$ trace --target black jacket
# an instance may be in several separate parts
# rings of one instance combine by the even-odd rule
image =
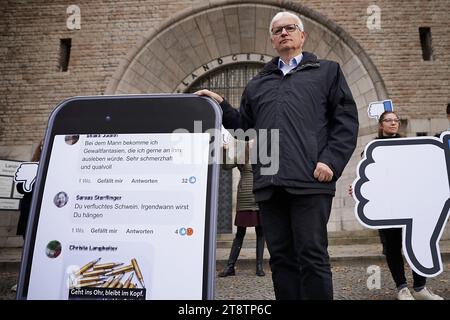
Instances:
[[[224,127],[228,129],[244,129],[255,128],[257,132],[261,129],[279,129],[279,171],[272,175],[261,175],[261,160],[253,165],[254,181],[254,191],[273,186],[321,190],[325,193],[334,193],[336,180],[342,173],[355,148],[358,134],[358,117],[357,110],[353,97],[338,63],[319,59],[311,53],[303,52],[303,58],[299,65],[284,76],[278,68],[278,58],[275,58],[264,67],[262,71],[248,83],[243,94],[239,111],[231,107],[227,101],[221,103]],[[328,165],[334,172],[333,180],[329,183],[318,182],[313,175],[317,162],[322,162]],[[267,149],[271,150],[269,138]]]

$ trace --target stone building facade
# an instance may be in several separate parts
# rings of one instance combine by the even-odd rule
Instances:
[[[369,102],[390,98],[401,115],[403,133],[409,136],[434,134],[448,128],[444,107],[450,102],[450,8],[448,0],[378,1],[321,1],[317,0],[295,1],[262,0],[236,1],[216,0],[204,1],[138,0],[116,1],[57,0],[45,2],[37,0],[0,2],[0,159],[28,160],[34,148],[44,133],[49,113],[61,100],[73,96],[123,94],[188,92],[195,82],[227,67],[262,64],[275,55],[269,40],[268,27],[271,18],[277,11],[286,10],[296,12],[302,17],[308,37],[304,50],[316,53],[319,57],[334,60],[340,63],[358,106],[360,125],[358,146],[338,185],[331,218],[328,227],[330,232],[362,230],[353,213],[354,202],[347,194],[347,187],[355,177],[355,169],[364,146],[376,135],[377,123],[366,116]],[[21,246],[21,238],[14,236],[18,215],[16,211],[0,211],[0,246]],[[448,227],[443,237],[449,237]],[[71,54],[67,58],[68,46]],[[68,62],[66,71],[64,61]]]

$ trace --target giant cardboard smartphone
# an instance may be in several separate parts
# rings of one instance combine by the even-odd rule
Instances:
[[[218,184],[218,144],[220,139],[215,138],[213,130],[221,127],[221,108],[210,99],[193,95],[132,95],[119,96],[77,97],[63,102],[53,112],[50,118],[38,172],[24,250],[17,297],[23,299],[211,299],[214,293],[216,209]]]

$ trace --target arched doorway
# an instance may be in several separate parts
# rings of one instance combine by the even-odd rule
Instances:
[[[186,10],[179,12],[145,35],[137,46],[131,49],[107,85],[105,94],[140,93],[182,92],[202,76],[227,64],[244,60],[268,62],[265,57],[276,55],[270,43],[268,28],[271,18],[279,11],[288,10],[298,13],[302,20],[308,36],[303,49],[317,54],[319,58],[334,60],[340,63],[356,102],[360,116],[359,142],[353,156],[337,184],[337,190],[328,227],[329,231],[347,231],[363,229],[354,217],[354,203],[348,198],[346,190],[355,177],[355,170],[365,143],[371,139],[378,128],[367,116],[367,107],[370,102],[387,98],[388,94],[380,74],[368,54],[350,34],[335,22],[329,19],[318,12],[298,3],[270,0],[259,3],[253,0],[238,2],[218,1],[213,3],[205,0]]]

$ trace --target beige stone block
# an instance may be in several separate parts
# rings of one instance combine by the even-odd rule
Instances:
[[[330,45],[324,41],[322,40],[321,40],[316,47],[314,52],[317,56],[319,59],[323,59],[327,56],[331,49]]]
[[[441,237],[441,240],[449,240],[450,238],[450,224],[448,220],[446,226],[447,227],[445,227]]]
[[[356,105],[359,111],[361,109],[363,112],[365,108],[365,111],[367,111],[368,106],[368,104],[363,95],[355,95],[354,98]],[[366,112],[366,116],[367,114],[367,112]]]
[[[9,227],[11,224],[11,218],[14,214],[18,214],[18,211],[0,211],[0,227]]]
[[[335,52],[337,56],[338,56],[341,58],[342,64],[343,65],[347,62],[352,58],[353,54],[346,44],[345,46],[345,44],[342,39],[340,39],[334,44],[333,48],[333,52]]]
[[[340,222],[336,221],[329,221],[327,225],[327,231],[330,232],[335,232],[342,231],[340,227]]]
[[[241,33],[237,11],[235,14],[225,15],[225,18],[226,30],[232,52],[235,53],[240,52],[240,37]]]
[[[225,20],[222,9],[219,9],[211,11],[207,12],[208,20],[212,29],[213,34],[215,35],[216,39],[222,39],[227,37],[226,27],[225,22]]]
[[[211,57],[214,59],[219,57],[220,55],[216,42],[215,38],[213,36],[209,36],[205,38],[205,43],[207,47]]]
[[[163,36],[159,37],[159,39],[158,39],[163,47],[166,49],[170,48],[177,42],[177,38],[173,29],[174,28],[172,28],[165,31]]]
[[[332,208],[337,209],[342,208],[343,206],[343,199],[341,198],[335,198],[333,199]]]
[[[378,100],[377,94],[375,90],[373,89],[370,90],[364,94],[364,97],[367,103],[367,105]]]
[[[364,76],[357,81],[356,82],[358,88],[360,93],[364,94],[371,90],[374,90],[374,86],[369,76],[367,75],[365,76]]]
[[[6,243],[5,241],[4,247],[13,248],[18,248],[23,247],[23,240],[22,236],[10,236],[6,238]]]
[[[195,19],[186,19],[178,25],[180,25],[180,26],[186,34],[187,34],[193,31],[197,28],[195,21]]]
[[[10,235],[10,231],[11,227],[9,226],[0,226],[0,238],[6,238]]]
[[[332,49],[325,58],[329,60],[334,61],[340,64],[341,65],[342,65],[342,61],[340,57],[338,56],[337,55]]]
[[[265,29],[258,28],[256,29],[255,38],[255,52],[260,53],[264,53],[265,51],[265,46],[268,36],[267,30]]]
[[[201,34],[199,29],[198,29],[196,25],[195,28],[191,31],[188,33],[186,33],[188,39],[192,47],[198,46],[204,44],[204,40],[202,35]]]
[[[330,47],[334,47],[336,43],[337,43],[339,39],[332,33],[327,31],[325,32],[324,32],[322,36],[322,40],[326,42]]]
[[[430,124],[430,120],[428,119],[410,119],[409,122],[409,131],[414,132],[412,133],[421,132],[425,132],[429,133],[431,130]]]
[[[343,228],[342,231],[352,231],[363,230],[365,229],[358,221],[357,222],[355,217],[351,218],[353,219],[343,220],[342,223]]]
[[[361,64],[357,56],[353,56],[350,60],[347,61],[342,68],[345,74],[351,75],[350,74],[355,70],[361,67]]]
[[[0,248],[4,247],[6,246],[7,238],[6,236],[0,236]]]
[[[238,11],[239,23],[241,35],[242,38],[252,38],[254,39],[255,32],[255,28],[256,20],[255,22],[256,14],[254,6],[241,6],[243,7],[238,7]]]
[[[231,45],[227,36],[223,38],[217,38],[216,42],[217,46],[220,56],[224,56],[228,55],[232,53]]]
[[[349,84],[352,84],[361,80],[364,81],[363,78],[367,76],[367,74],[364,68],[362,66],[358,68],[357,68],[351,72],[347,77],[346,75],[346,79]],[[361,88],[360,89],[361,91]]]
[[[167,50],[159,39],[154,39],[149,47],[150,51],[152,52],[155,57],[163,57],[167,54]],[[174,35],[173,33],[172,35]]]
[[[167,69],[165,69],[159,76],[159,77],[164,84],[168,86],[164,87],[166,92],[171,92],[174,90],[171,88],[175,88],[178,85],[180,81]]]
[[[203,42],[202,44],[195,47],[194,48],[194,49],[201,64],[205,64],[209,62],[214,58],[209,55],[209,52],[205,44]]]
[[[256,7],[255,18],[255,27],[257,28],[266,30],[266,34],[269,35],[269,28],[270,22],[272,17],[269,15],[270,13],[266,8],[258,7]]]
[[[163,63],[164,63],[165,68],[169,69],[172,74],[173,74],[175,78],[179,79],[181,81],[186,75],[184,71],[181,68],[179,64],[175,62],[173,58],[169,56],[169,57],[165,58]]]
[[[352,83],[354,84],[349,85],[349,87],[352,93],[353,97],[359,96],[360,94],[360,92],[358,88],[357,83]]]
[[[431,119],[430,120],[430,129],[432,133],[439,133],[448,129],[450,126],[449,120],[444,118],[440,119],[441,118],[433,118]]]
[[[200,32],[204,39],[205,38],[209,36],[213,35],[212,29],[209,21],[207,15],[198,15],[200,16],[196,16],[195,19],[197,26],[200,31]]]
[[[33,145],[10,145],[8,146],[0,146],[0,158],[3,159],[10,160],[14,160],[27,161],[31,159],[32,154],[34,147]]]

